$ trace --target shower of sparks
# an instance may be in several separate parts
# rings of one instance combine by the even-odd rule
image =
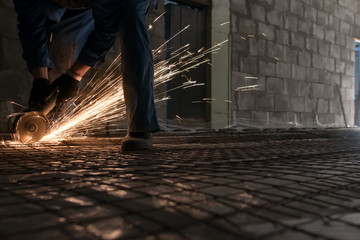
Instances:
[[[42,138],[41,142],[57,142],[72,136],[82,136],[89,135],[97,131],[104,131],[104,126],[117,126],[119,122],[125,120],[125,106],[122,83],[123,79],[120,70],[121,55],[119,55],[105,71],[103,74],[97,73],[90,81],[74,101],[77,104],[69,104],[60,118],[53,122],[48,130],[48,134]],[[177,75],[182,75],[199,66],[206,63],[210,63],[208,56],[220,50],[221,46],[229,40],[218,43],[208,49],[202,48],[194,53],[189,51],[191,45],[187,44],[173,51],[168,59],[160,60],[162,54],[168,50],[167,45],[171,40],[190,27],[187,26],[163,44],[158,48],[153,50],[153,55],[156,62],[154,65],[154,81],[155,103],[166,101],[171,98],[167,94],[175,89],[195,87],[204,85],[188,78],[182,85],[175,87],[164,92],[158,93],[159,87],[174,79]],[[211,102],[216,99],[204,99]],[[181,121],[181,117],[177,118]]]

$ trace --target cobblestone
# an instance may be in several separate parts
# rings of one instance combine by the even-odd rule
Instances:
[[[254,130],[245,131],[189,132],[157,133],[154,142],[154,149],[146,152],[124,153],[120,151],[121,137],[72,139],[57,144],[45,143],[26,146],[9,142],[0,147],[0,239],[118,239],[149,240],[214,239],[275,240],[289,239],[358,240],[360,235],[360,131],[356,129]]]

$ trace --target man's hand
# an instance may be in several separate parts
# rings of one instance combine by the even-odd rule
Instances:
[[[49,88],[50,83],[48,79],[42,78],[38,78],[33,80],[33,84],[30,95],[29,102],[28,102],[30,110],[31,109],[39,109],[45,105],[45,101],[48,96],[49,96],[50,92],[50,86]]]
[[[59,108],[67,101],[70,100],[75,97],[79,89],[79,81],[65,74],[63,74],[53,82],[50,86],[50,91],[52,92],[57,89],[58,89],[57,101],[56,102],[56,107]]]

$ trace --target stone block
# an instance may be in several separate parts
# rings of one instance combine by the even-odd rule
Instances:
[[[251,92],[236,92],[235,97],[236,95],[236,104],[237,110],[254,110],[256,106],[255,97],[255,95]]]
[[[324,69],[324,64],[325,64],[324,60],[324,56],[319,55],[314,53],[313,55],[312,53],[312,67],[316,68],[317,69]]]
[[[304,19],[305,19],[310,22],[316,22],[317,18],[317,10],[311,6],[307,5],[305,5],[305,14],[304,12],[305,16]]]
[[[320,113],[328,113],[329,111],[329,101],[327,100],[322,99],[318,99],[317,102],[317,112]]]
[[[289,47],[285,46],[284,49],[284,60],[288,63],[289,63],[297,64],[298,60],[297,62],[298,56],[298,50],[297,48]]]
[[[330,100],[329,103],[329,113],[341,114],[342,113],[340,101],[338,100]]]
[[[334,86],[332,85],[324,85],[323,92],[324,90],[323,95],[323,99],[334,99],[335,97],[335,92],[336,90]]]
[[[310,97],[311,95],[311,83],[307,82],[298,82],[298,88],[297,86],[298,92],[298,96],[303,97]]]
[[[0,7],[3,8],[1,7],[9,8],[13,9],[14,7],[13,0],[0,0]]]
[[[251,4],[251,14],[252,18],[260,21],[263,22],[265,21],[265,7],[257,4]]]
[[[258,94],[256,97],[256,104],[257,108],[255,109],[262,110],[274,110],[274,95],[268,94]]]
[[[331,76],[331,85],[336,85],[336,84],[340,85],[341,83],[341,76],[340,74],[332,73]]]
[[[305,128],[308,127],[314,127],[315,125],[315,123],[314,114],[311,112],[307,113],[300,113],[301,121],[301,126]]]
[[[306,79],[306,67],[305,67],[298,65],[293,64],[292,67],[292,79],[298,80],[301,81],[305,81]]]
[[[322,10],[324,5],[324,0],[313,0],[312,4],[313,6],[314,7],[319,10]]]
[[[275,111],[280,112],[287,112],[289,109],[289,96],[279,95],[275,95]]]
[[[284,79],[283,82],[283,93],[284,95],[293,96],[297,96],[297,91],[298,85],[297,87],[298,82],[293,80],[288,79]]]
[[[299,49],[304,49],[305,37],[303,33],[296,32],[292,32],[291,35],[291,45],[294,47],[301,48]]]
[[[250,55],[253,56],[264,56],[265,54],[265,40],[259,39],[251,38],[249,39],[250,45]]]
[[[266,78],[266,92],[268,93],[272,93],[281,94],[283,91],[282,86],[283,88],[283,84],[282,79],[278,78],[277,78],[270,77]]]
[[[343,61],[337,60],[336,58],[335,63],[335,72],[338,73],[345,73],[345,62]]]
[[[334,15],[335,13],[335,3],[331,1],[324,1],[323,10],[331,15]]]
[[[310,67],[311,65],[311,54],[305,51],[300,51],[298,56],[299,60],[299,63],[300,65]]]
[[[275,77],[276,75],[276,63],[272,61],[266,60],[261,58],[259,64],[259,71],[261,75],[269,77]]]
[[[21,104],[26,104],[29,96],[31,86],[32,78],[29,73],[25,70],[21,71],[17,70],[4,70],[0,72],[0,101],[15,101]]]
[[[346,46],[346,38],[344,34],[342,33],[336,32],[335,35],[335,43],[342,46]]]
[[[234,71],[240,71],[240,56],[238,52],[237,51],[233,51],[231,57],[231,62],[232,68],[230,68]]]
[[[320,113],[318,115],[318,119],[319,123],[323,126],[327,126],[331,127],[334,126],[335,122],[335,114],[325,113],[326,114]]]
[[[282,112],[270,112],[269,115],[269,119],[270,127],[279,128],[287,127],[286,126],[286,113]]]
[[[350,24],[344,21],[340,21],[340,32],[344,34],[349,34],[350,32]]]
[[[290,96],[289,111],[298,112],[304,112],[305,110],[305,98],[303,97]]]
[[[324,84],[320,84],[314,83],[312,85],[312,94],[313,98],[318,98],[322,99],[324,95]]]
[[[306,71],[306,80],[310,82],[319,82],[320,75],[320,71],[316,69],[311,68],[307,68]]]
[[[250,34],[255,35],[256,33],[256,22],[250,19],[244,18],[239,18],[238,26],[239,26],[238,32],[243,34],[248,35]]]
[[[19,40],[15,39],[2,38],[1,40],[0,38],[0,69],[27,69],[27,66],[22,56],[22,48]]]
[[[318,11],[317,22],[318,25],[323,26],[327,26],[328,24],[328,13],[322,12],[324,11]]]
[[[282,27],[283,23],[283,16],[282,12],[279,11],[275,9],[272,10],[267,12],[266,18],[268,22],[272,25],[279,26],[277,27]]]
[[[267,52],[269,57],[274,59],[275,57],[281,60],[285,59],[284,58],[284,46],[280,44],[277,44],[273,42],[268,41],[267,44]]]
[[[313,24],[313,30],[312,32],[315,37],[320,40],[323,40],[325,36],[325,27],[323,26],[321,26],[317,24]]]
[[[244,57],[240,56],[240,71],[243,72],[254,74],[257,74],[258,72],[257,65],[258,67],[257,61],[257,57],[252,56]]]
[[[290,79],[292,75],[291,68],[291,63],[283,62],[278,62],[276,66],[276,76],[280,78],[286,78]]]
[[[314,38],[306,38],[306,49],[311,51],[313,52],[317,52],[318,48],[318,40]]]
[[[240,37],[244,36],[241,34],[234,33],[233,36],[232,41],[232,45],[233,51],[238,51],[245,52],[247,49],[247,41]]]
[[[264,23],[259,22],[258,25],[258,30],[259,34],[264,34],[262,33],[266,34],[266,39],[271,40],[269,41],[274,41],[275,39],[275,30],[274,26],[268,25]]]
[[[325,29],[325,41],[327,41],[331,43],[335,43],[335,31],[331,30]]]
[[[270,126],[269,117],[269,112],[265,111],[253,111],[252,114],[252,122],[251,124],[256,127],[268,127]]]
[[[238,111],[234,110],[233,113],[233,120],[234,124],[235,124],[246,127],[250,127],[251,123],[252,112],[250,111]]]
[[[235,13],[244,14],[242,15],[247,15],[247,11],[246,0],[230,0],[230,3],[232,7],[232,9]]]
[[[288,45],[289,43],[289,32],[283,29],[279,29],[277,30],[276,31],[276,43],[279,43],[284,45]]]
[[[284,16],[284,26],[286,30],[289,30],[293,32],[297,32],[298,28],[298,19],[295,15],[287,13],[285,13]]]
[[[330,56],[331,57],[332,57],[336,59],[340,59],[341,55],[341,47],[339,45],[333,44],[330,47],[330,52],[329,50]]]
[[[289,1],[280,0],[276,0],[274,1],[275,5],[275,8],[281,11],[288,11],[289,9]]]
[[[331,72],[324,70],[320,70],[319,83],[321,83],[325,85],[330,85],[331,83],[331,78],[332,72]]]
[[[325,57],[324,58],[325,70],[332,72],[335,70],[335,60],[333,58]]]
[[[329,56],[330,48],[330,43],[324,42],[326,41],[321,41],[320,43],[319,41],[318,49],[320,54],[324,56]]]
[[[353,36],[346,36],[346,46],[347,48],[352,50],[353,49],[354,49],[355,44],[355,40]]]
[[[351,58],[352,51],[349,49],[342,48],[341,53],[340,53],[341,55],[340,59],[346,61],[351,61],[352,56]]]
[[[303,17],[304,15],[304,7],[302,2],[298,0],[291,0],[290,7],[290,12],[291,12],[296,15],[300,17]]]
[[[351,76],[353,76],[354,78],[355,74],[355,63],[353,62],[347,62],[346,65],[345,71],[346,75]]]
[[[353,77],[342,74],[341,77],[341,87],[344,88],[351,88],[351,82],[355,81],[353,79]]]
[[[311,34],[311,25],[312,25],[310,21],[306,20],[303,20],[299,19],[298,24],[298,28],[299,32],[301,32],[307,34]]]
[[[0,15],[2,20],[0,22],[0,38],[4,38],[17,39],[18,37],[17,18],[17,16],[14,10],[10,8],[0,8]]]
[[[309,113],[314,112],[316,111],[317,101],[315,99],[307,97],[304,98],[305,104],[305,108],[304,112],[305,112]]]

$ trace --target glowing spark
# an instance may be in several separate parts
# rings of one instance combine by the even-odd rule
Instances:
[[[258,79],[258,77],[252,76],[246,76],[245,79]]]
[[[250,35],[246,35],[251,38],[255,38],[255,36],[251,34],[248,34]]]
[[[277,57],[274,57],[275,60],[279,61],[281,60]]]
[[[242,40],[246,40],[246,38],[242,36],[240,37]]]
[[[266,38],[269,37],[264,33],[261,34]]]
[[[157,22],[160,18],[166,14],[166,11],[161,14],[156,18],[155,19],[153,22],[153,23]]]
[[[262,86],[260,85],[248,85],[250,86],[245,86],[236,88],[235,91],[248,91],[259,90],[259,86]]]
[[[221,26],[225,26],[224,25],[230,24],[230,21],[226,22],[223,23],[219,25]]]
[[[149,24],[148,29],[149,30],[153,29],[153,25]]]
[[[233,103],[232,102],[231,100],[225,100],[225,102],[229,103]]]
[[[201,100],[206,101],[216,101],[216,99],[214,98],[204,98]]]
[[[49,42],[51,43],[53,39],[53,33],[51,32],[50,38]]]

